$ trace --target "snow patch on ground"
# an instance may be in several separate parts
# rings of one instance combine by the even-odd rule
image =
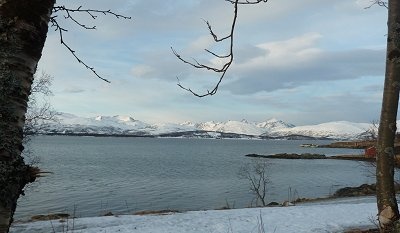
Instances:
[[[189,212],[164,215],[149,215],[143,216],[129,215],[102,217],[82,218],[74,219],[74,233],[136,233],[243,233],[258,233],[261,218],[266,232],[287,233],[340,232],[348,228],[361,227],[375,227],[370,219],[374,217],[377,212],[376,203],[340,204],[332,203],[328,204],[310,205],[287,207],[254,208],[225,210],[193,211]],[[53,232],[65,232],[62,228],[62,224],[66,225],[66,223],[61,223],[57,220],[53,220],[52,222],[48,221],[35,222],[23,224],[17,224],[12,227],[11,233]],[[71,231],[72,223],[70,219],[68,224]]]

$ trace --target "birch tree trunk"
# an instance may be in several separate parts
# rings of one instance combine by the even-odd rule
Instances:
[[[46,38],[50,16],[55,0],[0,0],[0,233],[5,233],[9,231],[10,224],[12,223],[17,201],[27,183],[35,181],[38,169],[26,165],[21,155],[23,149],[22,142],[24,124],[28,98],[33,78]]]
[[[376,167],[378,218],[381,232],[400,232],[399,216],[399,212],[395,194],[394,183],[394,142],[396,131],[396,123],[398,107],[400,82],[400,0],[389,0],[388,5],[389,10],[388,17],[388,30],[387,45],[386,68],[382,107],[378,134],[377,153],[377,169]]]

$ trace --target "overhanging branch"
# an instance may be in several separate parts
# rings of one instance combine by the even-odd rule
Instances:
[[[209,90],[202,94],[200,94],[185,86],[180,83],[179,77],[177,77],[178,82],[177,84],[180,88],[189,92],[198,97],[202,97],[209,96],[216,94],[220,85],[232,63],[234,58],[234,51],[233,47],[234,43],[234,35],[238,14],[238,4],[257,4],[262,2],[266,2],[269,0],[256,0],[252,1],[246,0],[247,1],[231,0],[224,0],[231,3],[234,5],[234,13],[232,21],[229,35],[223,37],[219,37],[214,31],[208,20],[204,20],[211,35],[216,43],[225,42],[223,41],[229,40],[229,50],[227,55],[221,55],[207,49],[205,49],[206,52],[216,58],[221,59],[226,59],[227,61],[220,68],[210,65],[206,65],[197,61],[197,60],[193,58],[194,62],[189,61],[181,56],[175,49],[171,47],[172,52],[178,59],[184,63],[189,65],[197,69],[205,69],[215,73],[219,73],[219,78],[217,82],[211,91]]]
[[[64,19],[70,20],[80,27],[87,30],[96,30],[96,25],[88,26],[84,24],[75,17],[75,14],[85,14],[89,15],[93,19],[97,19],[98,14],[109,15],[115,16],[118,19],[124,19],[128,20],[132,18],[125,16],[116,13],[110,10],[105,10],[83,9],[81,5],[75,9],[68,8],[64,6],[55,6],[52,11],[52,17],[50,18],[51,26],[55,28],[55,31],[58,31],[60,39],[60,43],[74,56],[76,60],[80,63],[86,68],[90,70],[95,76],[104,81],[110,83],[110,81],[104,78],[96,72],[96,70],[85,62],[77,55],[75,50],[74,50],[65,42],[63,37],[63,33],[69,31],[61,26],[57,19],[59,13],[64,13]]]
[[[371,5],[370,5],[364,8],[367,9],[368,9],[375,5],[376,5],[387,8],[388,10],[388,3],[387,1],[377,0],[373,0]]]

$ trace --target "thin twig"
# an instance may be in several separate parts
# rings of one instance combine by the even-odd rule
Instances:
[[[388,2],[380,0],[376,0],[372,1],[372,4],[364,8],[364,9],[368,9],[375,5],[376,5],[387,8],[388,10]]]
[[[94,67],[89,66],[89,65],[77,56],[76,51],[71,48],[64,40],[63,33],[69,31],[62,27],[57,20],[57,13],[61,12],[65,12],[64,18],[73,22],[80,27],[87,30],[95,30],[97,26],[88,26],[82,23],[75,18],[74,14],[84,13],[89,15],[92,19],[96,19],[98,17],[97,14],[110,15],[114,16],[118,19],[131,19],[131,17],[126,16],[118,14],[110,10],[104,10],[82,9],[82,5],[75,9],[68,8],[63,5],[61,6],[55,6],[52,11],[52,17],[50,18],[51,26],[56,28],[54,30],[59,32],[60,42],[75,58],[78,62],[82,64],[85,68],[89,69],[92,73],[100,79],[106,82],[110,83],[110,81],[102,77],[95,71]]]
[[[177,77],[178,82],[177,85],[182,89],[187,91],[191,93],[195,96],[200,97],[210,96],[216,94],[220,85],[232,63],[234,59],[234,51],[233,47],[234,43],[234,34],[238,13],[238,4],[257,4],[262,2],[266,2],[269,0],[256,0],[252,1],[246,0],[247,1],[231,0],[224,0],[231,3],[234,5],[234,13],[233,17],[230,31],[229,35],[223,37],[219,37],[214,31],[208,20],[204,20],[211,35],[216,43],[222,42],[229,39],[229,53],[226,55],[220,55],[207,49],[205,49],[206,52],[219,59],[228,59],[220,68],[208,65],[201,63],[194,59],[193,58],[194,62],[191,62],[182,57],[175,49],[171,47],[172,52],[178,59],[184,63],[189,65],[197,69],[205,69],[220,74],[217,82],[214,86],[212,90],[207,90],[205,94],[200,94],[194,91],[190,88],[186,87],[180,83],[179,77]]]
[[[237,1],[237,4],[247,4],[245,5],[250,4],[257,4],[262,2],[266,2],[269,0],[264,0],[248,1],[249,0],[244,1],[240,1],[228,0],[224,0],[233,4],[235,4]]]

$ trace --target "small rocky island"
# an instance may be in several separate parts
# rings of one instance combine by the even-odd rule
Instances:
[[[291,153],[277,153],[279,154],[268,155],[250,154],[245,155],[246,157],[263,158],[282,159],[324,159],[328,158],[324,155],[322,154],[317,154],[305,153],[301,154]]]

